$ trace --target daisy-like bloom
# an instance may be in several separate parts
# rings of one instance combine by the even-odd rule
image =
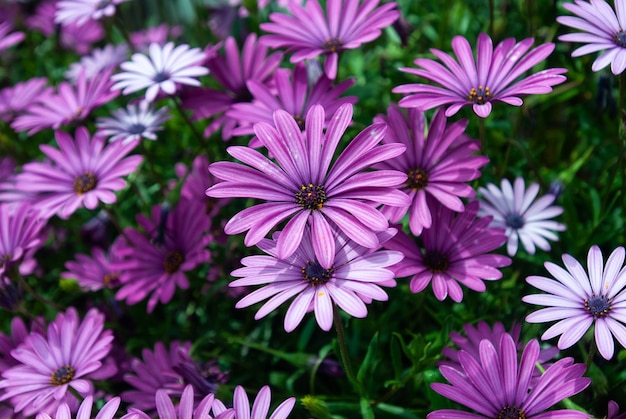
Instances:
[[[119,65],[124,72],[113,75],[111,79],[117,82],[112,86],[112,90],[120,90],[125,95],[147,88],[145,96],[146,101],[150,102],[154,101],[160,91],[172,96],[177,90],[177,84],[196,86],[200,85],[197,77],[208,74],[210,70],[198,64],[206,58],[204,52],[198,48],[190,49],[186,43],[175,47],[173,41],[162,46],[155,43],[150,45],[148,55],[137,53],[133,54],[130,60]]]
[[[232,136],[238,120],[222,115],[236,104],[252,101],[252,94],[248,89],[247,82],[252,80],[264,86],[269,82],[274,71],[279,66],[283,54],[278,53],[268,54],[268,47],[257,43],[256,33],[248,35],[240,52],[234,37],[227,38],[224,42],[224,54],[218,53],[217,47],[211,49],[206,53],[209,57],[206,61],[206,65],[212,75],[222,87],[222,90],[211,89],[207,88],[195,89],[183,93],[183,106],[192,110],[194,119],[216,118],[206,129],[204,135],[208,137],[214,132],[221,127],[223,140],[229,140]]]
[[[0,400],[10,400],[16,411],[29,415],[44,411],[52,411],[61,403],[71,401],[75,402],[75,397],[69,389],[70,387],[83,397],[93,394],[94,389],[90,379],[106,379],[116,372],[114,365],[101,362],[109,353],[113,336],[110,330],[104,330],[104,315],[94,309],[90,310],[81,323],[75,308],[70,308],[64,313],[59,313],[56,319],[48,327],[46,336],[36,333],[31,333],[22,344],[12,351],[11,355],[21,363],[2,372],[0,387],[6,390]]]
[[[234,392],[233,409],[235,410],[237,418],[258,419],[267,419],[269,413],[271,398],[271,391],[270,387],[266,385],[258,392],[251,409],[248,397],[244,388],[240,386],[236,387]],[[287,419],[295,404],[296,398],[290,397],[281,403],[268,418],[273,419]],[[227,412],[226,408],[219,400],[215,400],[212,411],[214,414],[221,415]]]
[[[387,116],[378,116],[374,122],[386,122],[388,127],[383,143],[400,143],[406,146],[407,150],[404,154],[379,164],[378,168],[400,170],[407,174],[408,178],[402,189],[411,198],[411,204],[403,207],[395,207],[383,206],[382,211],[392,223],[397,223],[409,212],[409,227],[415,236],[419,236],[424,228],[430,228],[432,224],[431,209],[427,203],[437,201],[453,211],[461,212],[465,209],[460,197],[469,198],[476,196],[474,189],[465,183],[481,177],[480,169],[490,161],[486,157],[473,155],[480,147],[478,141],[473,140],[463,133],[467,125],[467,120],[463,120],[447,125],[443,110],[438,110],[427,129],[424,113],[415,109],[409,109],[406,118],[395,106],[389,106]],[[427,200],[426,196],[434,198],[431,202]]]
[[[421,238],[422,245],[418,245],[416,241],[401,231],[383,246],[387,248],[403,252],[405,256],[404,260],[392,267],[397,277],[412,276],[409,287],[413,293],[421,292],[431,283],[436,298],[442,301],[449,295],[453,301],[460,302],[463,297],[462,285],[478,292],[486,291],[484,280],[496,280],[501,278],[502,274],[497,268],[510,265],[511,259],[502,255],[488,253],[500,247],[506,240],[503,229],[489,228],[491,217],[476,218],[479,203],[475,201],[467,204],[464,212],[457,215],[443,205],[431,202],[427,205],[432,209],[433,221],[432,227],[423,231]]]
[[[0,22],[0,51],[4,50],[20,42],[24,39],[25,35],[23,32],[10,32],[14,29],[12,23],[8,21],[3,21],[5,22]]]
[[[15,264],[19,264],[21,260],[30,249],[35,249],[41,244],[40,235],[42,229],[45,225],[45,221],[36,210],[26,203],[14,205],[4,204],[0,204],[0,274],[10,270]]]
[[[201,264],[209,261],[210,254],[206,247],[212,240],[211,235],[207,233],[210,226],[211,219],[204,214],[204,208],[194,201],[181,200],[174,209],[168,212],[167,208],[159,206],[153,207],[151,220],[141,214],[136,218],[146,235],[130,228],[125,230],[125,236],[128,242],[118,252],[124,260],[112,265],[114,269],[121,273],[119,278],[121,286],[115,297],[119,300],[126,300],[127,304],[136,304],[151,294],[147,305],[147,311],[152,312],[158,302],[165,304],[171,300],[177,287],[187,289],[189,285],[185,272],[192,270]]]
[[[90,20],[98,20],[107,17],[114,16],[116,5],[129,0],[60,0],[57,4],[55,19],[56,23],[68,24],[73,23],[80,26]]]
[[[23,111],[33,104],[42,102],[52,93],[53,89],[46,86],[47,82],[47,78],[33,78],[25,82],[15,84],[16,85],[0,90],[0,120],[7,122],[11,122],[15,116]]]
[[[534,201],[539,191],[539,184],[533,183],[526,190],[524,180],[518,176],[513,185],[506,179],[501,180],[501,189],[492,183],[488,184],[486,189],[482,187],[478,188],[481,195],[479,216],[490,215],[494,217],[491,226],[505,228],[507,237],[507,251],[510,256],[514,256],[518,249],[518,245],[520,241],[528,253],[532,255],[535,253],[535,246],[545,251],[551,250],[548,240],[558,241],[558,237],[554,231],[563,231],[567,228],[562,224],[550,219],[559,215],[564,211],[561,207],[551,205],[555,200],[555,195],[547,194]]]
[[[155,111],[149,102],[145,101],[141,101],[138,105],[134,104],[129,104],[126,109],[118,109],[113,112],[113,118],[98,118],[97,125],[99,135],[110,136],[110,142],[121,140],[122,144],[127,144],[144,138],[155,141],[157,138],[156,132],[162,130],[162,124],[170,118],[167,106]]]
[[[260,28],[271,34],[262,37],[261,42],[274,48],[286,47],[291,55],[290,62],[295,63],[322,55],[326,56],[324,68],[328,79],[336,79],[339,52],[343,50],[358,48],[361,44],[373,41],[380,36],[381,30],[393,23],[399,16],[395,3],[386,3],[377,8],[379,0],[366,0],[362,2],[358,0],[328,0],[325,12],[317,0],[308,0],[304,7],[292,1],[287,7],[292,16],[281,13],[272,13],[269,17],[272,22],[260,24]]]
[[[305,225],[311,225],[314,254],[324,269],[330,268],[335,256],[335,241],[331,239],[335,226],[358,244],[368,248],[376,248],[379,244],[376,232],[387,231],[389,221],[371,204],[408,205],[408,197],[394,187],[406,181],[406,174],[393,170],[363,171],[375,164],[401,154],[406,147],[400,144],[377,145],[385,135],[385,124],[373,124],[356,136],[331,166],[340,139],[352,120],[352,105],[346,104],[337,109],[325,133],[323,127],[326,119],[323,107],[317,104],[306,114],[304,135],[291,114],[281,110],[274,112],[274,127],[262,122],[255,125],[255,134],[276,160],[278,165],[250,147],[228,147],[228,153],[246,164],[227,162],[215,162],[208,168],[214,176],[224,181],[207,189],[207,195],[213,197],[241,197],[263,199],[269,202],[250,207],[236,214],[224,227],[226,234],[237,234],[248,230],[245,240],[246,247],[255,245],[283,220],[290,218],[277,241],[277,256],[283,260],[293,254],[301,242]]]
[[[262,83],[252,80],[248,81],[248,87],[253,97],[253,101],[248,103],[241,103],[233,105],[227,116],[237,121],[240,126],[233,131],[233,135],[246,135],[253,134],[253,124],[257,122],[265,122],[273,125],[273,113],[278,110],[284,110],[290,113],[302,129],[304,129],[304,118],[312,106],[317,104],[323,106],[327,117],[324,123],[324,128],[328,125],[330,118],[341,105],[357,103],[358,98],[354,96],[339,98],[356,80],[350,79],[333,86],[332,81],[323,75],[313,84],[309,85],[306,64],[300,63],[295,66],[294,71],[287,69],[279,69],[275,72],[273,80],[276,87],[276,93]]]
[[[74,415],[72,415],[70,408],[66,403],[62,403],[57,409],[55,414],[50,415],[46,413],[41,413],[37,414],[36,419],[92,419],[93,396],[90,395],[85,398],[80,405],[78,412]],[[117,397],[114,397],[107,402],[102,408],[97,411],[97,414],[94,419],[113,419],[117,413],[121,398]]]
[[[436,383],[431,384],[431,388],[445,397],[469,408],[477,413],[472,413],[449,409],[438,410],[428,414],[427,419],[445,419],[514,418],[537,419],[550,418],[587,419],[590,415],[576,410],[567,410],[545,411],[555,404],[582,391],[590,384],[591,380],[582,376],[585,371],[585,364],[574,364],[573,358],[564,358],[549,366],[539,378],[533,379],[535,365],[539,358],[539,343],[532,339],[525,347],[519,361],[516,341],[508,334],[504,333],[496,346],[490,340],[482,340],[479,347],[480,355],[478,359],[464,351],[458,352],[460,369],[441,365],[440,372],[450,384]]]
[[[209,165],[207,157],[203,155],[199,155],[194,159],[190,168],[191,172],[187,174],[188,169],[184,164],[180,163],[176,164],[175,171],[179,179],[184,179],[180,194],[181,198],[196,201],[205,206],[205,212],[208,217],[212,218],[218,214],[221,208],[231,201],[227,199],[217,199],[206,196],[205,192],[208,188],[216,183],[215,179],[207,169]]]
[[[65,77],[74,83],[76,82],[81,71],[84,71],[87,80],[109,68],[115,68],[127,59],[128,51],[128,47],[126,44],[114,45],[109,44],[101,49],[94,49],[90,55],[83,56],[79,62],[71,64],[69,70],[65,72]]]
[[[25,113],[16,118],[10,126],[17,131],[27,131],[31,135],[46,128],[58,129],[63,125],[81,121],[87,117],[94,109],[110,101],[119,95],[119,92],[110,92],[111,84],[110,76],[112,69],[108,69],[88,80],[84,71],[80,73],[75,86],[67,82],[62,82],[58,87],[58,93],[48,95],[26,109]]]
[[[111,247],[107,254],[102,248],[92,248],[92,256],[81,254],[76,254],[76,260],[66,262],[65,266],[69,271],[62,273],[62,277],[76,280],[83,289],[91,291],[96,291],[105,288],[116,288],[119,284],[119,272],[112,269],[112,265],[122,260],[117,251],[123,246],[121,239],[118,239]]]
[[[442,51],[435,49],[430,50],[444,65],[430,59],[419,58],[413,62],[421,68],[401,68],[400,70],[421,77],[439,84],[441,86],[434,86],[423,84],[409,84],[396,87],[392,91],[396,93],[408,93],[408,96],[400,100],[399,105],[405,107],[415,107],[421,110],[426,110],[448,104],[445,115],[449,117],[455,114],[464,106],[471,105],[478,116],[484,118],[490,115],[492,108],[492,102],[503,102],[515,106],[521,106],[523,102],[518,96],[528,94],[538,94],[551,92],[554,85],[564,82],[566,69],[559,68],[543,70],[535,74],[517,81],[516,80],[530,69],[545,59],[554,49],[554,43],[547,43],[539,46],[526,54],[534,41],[531,37],[518,43],[512,38],[508,38],[498,44],[494,50],[491,38],[487,34],[481,33],[478,38],[478,45],[475,63],[470,44],[463,36],[454,36],[452,46],[458,61]]]
[[[88,130],[84,127],[78,127],[75,134],[75,140],[68,134],[62,131],[56,131],[55,135],[59,149],[44,144],[40,146],[41,151],[52,161],[43,163],[33,162],[23,165],[23,172],[16,177],[16,186],[23,191],[37,193],[35,201],[44,216],[50,217],[56,214],[65,220],[81,206],[94,210],[100,202],[108,204],[116,202],[115,191],[125,188],[126,182],[122,177],[133,172],[142,161],[142,157],[137,155],[125,157],[137,144],[113,143],[105,146],[105,138],[100,136],[90,138]]]
[[[615,11],[603,0],[593,0],[589,2],[578,0],[574,3],[562,3],[563,7],[578,17],[561,16],[556,19],[559,23],[581,31],[577,33],[562,35],[557,39],[561,41],[586,43],[572,52],[572,56],[576,57],[599,51],[603,51],[591,66],[593,71],[599,71],[610,64],[612,73],[616,75],[621,74],[626,67],[626,8],[626,3],[622,0],[615,0]]]
[[[548,306],[527,316],[526,321],[532,323],[540,323],[559,320],[541,336],[545,341],[561,334],[557,346],[561,349],[568,348],[580,340],[588,329],[594,324],[595,342],[600,354],[607,360],[612,358],[614,351],[613,335],[622,346],[626,347],[626,302],[626,293],[622,291],[626,286],[626,271],[623,267],[625,256],[624,247],[619,247],[612,252],[604,266],[602,252],[598,246],[592,246],[588,253],[587,262],[588,274],[578,261],[568,254],[561,256],[567,270],[547,261],[544,266],[556,280],[540,276],[531,276],[526,279],[528,283],[546,293],[525,296],[521,299],[527,303]]]
[[[242,261],[244,267],[233,271],[230,275],[241,278],[230,283],[230,287],[248,286],[265,284],[265,286],[249,294],[236,304],[236,308],[243,308],[270,298],[259,310],[255,316],[257,320],[267,315],[290,298],[296,296],[285,315],[284,326],[286,331],[291,332],[296,328],[308,311],[314,310],[317,323],[323,330],[328,331],[332,327],[334,306],[336,305],[352,316],[359,318],[367,317],[367,309],[365,303],[373,300],[386,301],[388,296],[379,286],[395,286],[394,273],[388,267],[401,261],[404,255],[398,251],[381,250],[373,251],[357,244],[340,232],[330,232],[336,251],[329,265],[323,266],[315,254],[312,243],[311,231],[308,227],[302,233],[302,243],[288,259],[278,257],[277,240],[265,239],[258,243],[258,247],[271,257],[265,255],[245,257]],[[378,235],[379,241],[383,243],[396,233],[396,229],[390,229]],[[279,237],[285,232],[279,232],[274,235]]]

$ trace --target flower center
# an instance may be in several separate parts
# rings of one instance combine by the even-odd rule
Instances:
[[[333,53],[338,51],[343,45],[343,42],[339,39],[335,37],[327,39],[324,43],[323,48]]]
[[[165,72],[157,72],[153,77],[153,81],[156,83],[160,83],[165,81],[169,79],[171,77]]]
[[[611,301],[604,296],[600,296],[592,295],[592,297],[584,300],[585,309],[596,319],[606,316],[612,309]]]
[[[103,282],[106,287],[111,287],[115,286],[119,284],[119,274],[115,272],[111,272],[106,274],[103,279]]]
[[[506,225],[514,229],[519,229],[523,227],[525,223],[523,217],[519,214],[513,213],[506,215]]]
[[[127,132],[130,134],[137,135],[141,134],[146,130],[146,126],[144,124],[136,123],[137,124],[133,124],[128,127]]]
[[[307,261],[305,266],[303,266],[301,270],[304,281],[308,282],[311,286],[315,286],[322,285],[328,282],[331,278],[333,269],[324,269],[319,263],[315,262]]]
[[[304,131],[305,127],[305,120],[299,115],[294,115],[293,117],[299,127],[301,131]]]
[[[620,31],[614,34],[613,37],[616,44],[621,47],[626,48],[626,34],[623,29],[620,28]]]
[[[505,406],[498,414],[496,419],[526,419],[526,416],[523,410],[516,408],[518,407],[512,406]]]
[[[246,88],[245,87],[240,90],[240,91],[236,93],[234,100],[237,103],[243,103],[252,102],[253,98],[254,98],[250,91]]]
[[[470,91],[468,98],[468,100],[476,104],[482,105],[487,102],[491,99],[491,93],[489,87],[485,86],[479,85],[477,89],[473,87]]]
[[[448,256],[438,251],[433,251],[431,252],[426,252],[424,259],[425,265],[433,272],[438,273],[443,272],[447,270],[449,266]]]
[[[325,189],[323,185],[314,185],[310,183],[307,185],[302,185],[300,189],[296,194],[296,203],[300,206],[307,209],[314,210],[321,210],[326,199]]]
[[[65,384],[69,382],[74,378],[75,370],[71,365],[67,364],[58,368],[52,375],[50,380],[52,385],[59,386]]]
[[[185,260],[184,255],[179,251],[175,250],[169,252],[165,255],[163,263],[165,271],[170,274],[176,272]]]
[[[429,178],[428,173],[424,170],[420,168],[410,169],[407,174],[408,178],[406,184],[409,188],[418,191],[423,189],[427,186]]]
[[[97,185],[97,180],[94,174],[90,172],[86,172],[75,179],[73,186],[76,193],[80,195],[90,191],[94,189]]]

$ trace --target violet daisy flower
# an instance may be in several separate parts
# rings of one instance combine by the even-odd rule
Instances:
[[[233,408],[236,413],[236,418],[259,419],[267,419],[269,413],[271,398],[271,391],[270,387],[266,385],[258,392],[251,409],[248,397],[245,390],[242,386],[236,386],[234,393]],[[295,397],[290,397],[281,403],[271,414],[270,419],[287,419],[294,406],[296,399]],[[227,411],[225,407],[219,400],[215,400],[212,410],[213,414],[223,414]]]
[[[438,410],[427,414],[428,419],[522,418],[531,419],[552,418],[556,417],[572,419],[589,418],[588,414],[574,410],[545,411],[550,407],[561,401],[582,391],[590,384],[591,380],[582,376],[585,371],[585,364],[574,364],[573,358],[564,358],[549,366],[539,378],[533,380],[533,373],[539,357],[539,343],[533,339],[526,345],[518,363],[518,350],[515,341],[510,335],[505,333],[501,337],[497,346],[488,340],[482,340],[479,347],[480,357],[476,358],[464,351],[458,353],[461,370],[446,365],[439,368],[441,373],[451,384],[435,383],[431,384],[432,389],[445,397],[469,408],[477,413],[472,413],[449,409]]]
[[[385,122],[389,127],[383,140],[384,144],[395,143],[402,143],[408,148],[404,154],[379,164],[376,168],[400,170],[407,174],[408,179],[401,189],[411,198],[411,205],[400,207],[383,206],[381,210],[392,223],[398,223],[408,213],[411,232],[416,236],[422,233],[423,228],[430,228],[432,224],[431,210],[428,203],[437,201],[453,211],[462,212],[465,207],[460,197],[471,198],[475,196],[475,190],[465,183],[481,177],[480,169],[490,161],[486,157],[473,155],[480,147],[478,141],[470,139],[464,132],[468,120],[463,120],[447,125],[443,110],[438,110],[427,129],[424,113],[415,109],[409,109],[406,118],[395,106],[389,106],[388,115],[375,117],[375,122]],[[426,199],[427,195],[434,199],[430,201]]]
[[[452,47],[459,62],[441,50],[431,49],[432,53],[442,61],[444,65],[430,59],[418,58],[414,62],[420,69],[403,68],[399,69],[442,85],[434,86],[423,84],[408,84],[399,86],[393,89],[393,93],[410,93],[407,97],[400,100],[399,105],[403,107],[415,107],[421,110],[427,110],[443,105],[448,105],[445,115],[449,117],[457,113],[463,106],[470,105],[479,117],[486,118],[492,111],[492,102],[503,102],[515,106],[521,106],[522,102],[518,95],[547,93],[552,91],[552,86],[564,82],[566,69],[558,68],[544,70],[518,81],[514,81],[531,68],[545,59],[554,49],[554,43],[543,44],[526,54],[534,40],[530,37],[518,43],[512,38],[508,38],[498,44],[494,50],[491,38],[487,34],[481,33],[478,38],[478,45],[475,62],[469,42],[462,36],[453,37]]]
[[[515,256],[520,241],[528,253],[532,255],[535,253],[535,246],[545,251],[550,251],[550,245],[546,239],[557,241],[559,237],[553,232],[558,231],[563,231],[567,228],[562,224],[550,219],[562,213],[563,208],[551,205],[556,199],[555,195],[547,194],[534,201],[539,191],[539,185],[535,182],[526,190],[523,178],[517,177],[513,187],[507,179],[502,180],[500,189],[494,184],[488,184],[487,189],[480,187],[479,191],[483,198],[480,202],[479,216],[489,215],[493,216],[492,226],[504,228],[508,237],[507,250],[509,256]]]
[[[0,90],[0,120],[7,122],[11,122],[15,116],[23,111],[33,104],[38,103],[45,102],[47,98],[54,90],[50,87],[46,87],[47,82],[47,78],[33,78],[23,82]]]
[[[378,7],[379,0],[366,0],[362,3],[358,0],[328,0],[325,13],[317,0],[308,0],[304,7],[292,1],[288,6],[291,16],[281,13],[272,13],[269,17],[272,22],[260,24],[261,29],[272,34],[263,36],[260,40],[265,44],[275,48],[287,47],[291,55],[290,62],[295,63],[322,55],[327,55],[324,67],[328,78],[332,80],[336,78],[338,63],[338,53],[343,50],[358,48],[361,44],[373,41],[380,36],[381,30],[390,25],[398,18],[399,13],[396,9],[396,3],[391,2]]]
[[[510,265],[511,259],[502,255],[488,253],[500,247],[506,240],[503,230],[488,227],[492,217],[477,218],[478,202],[474,201],[467,204],[464,212],[457,215],[441,204],[430,202],[428,206],[432,208],[433,222],[432,227],[423,231],[421,238],[422,246],[401,231],[384,245],[385,248],[401,251],[405,256],[404,260],[392,267],[397,277],[412,276],[409,287],[413,293],[421,292],[431,283],[436,298],[442,301],[449,295],[453,301],[460,302],[463,298],[461,284],[477,292],[484,292],[486,287],[483,281],[500,279],[503,275],[497,268]]]
[[[151,294],[147,305],[147,312],[152,312],[159,301],[164,304],[171,300],[177,287],[187,290],[189,283],[185,273],[210,260],[210,254],[206,247],[213,239],[208,232],[211,219],[205,215],[202,207],[194,201],[181,200],[173,210],[160,206],[154,206],[152,210],[152,220],[140,215],[136,218],[147,236],[131,228],[125,230],[126,245],[118,251],[123,260],[112,265],[112,269],[119,270],[121,287],[115,296],[119,300],[126,300],[127,304],[136,304]]]
[[[22,345],[13,350],[10,354],[21,363],[4,371],[0,385],[5,391],[0,400],[10,400],[16,411],[29,415],[39,412],[53,410],[58,404],[75,399],[68,387],[71,387],[83,397],[91,395],[94,389],[90,379],[104,379],[114,374],[116,370],[112,364],[103,364],[102,360],[110,351],[113,338],[111,331],[104,329],[104,315],[94,309],[90,310],[81,323],[75,308],[70,308],[64,313],[59,313],[54,321],[47,328],[47,338],[37,333],[31,333]]]
[[[168,108],[164,107],[155,111],[149,102],[145,101],[141,101],[138,105],[134,104],[129,104],[126,109],[118,109],[113,112],[113,118],[99,118],[96,125],[99,129],[97,134],[105,136],[110,136],[110,142],[121,140],[122,144],[126,144],[145,138],[153,141],[157,139],[156,131],[162,130],[162,124],[169,119]]]
[[[242,278],[229,283],[230,287],[266,285],[244,297],[236,304],[236,308],[244,308],[261,301],[270,298],[259,310],[255,316],[257,320],[267,315],[290,298],[296,296],[285,316],[284,327],[287,332],[294,331],[307,312],[313,310],[318,324],[326,332],[332,327],[335,304],[353,317],[362,318],[367,317],[367,309],[365,305],[373,300],[386,301],[389,297],[379,286],[395,286],[394,273],[388,267],[401,261],[404,255],[398,251],[381,250],[373,251],[357,244],[339,232],[330,232],[336,251],[328,265],[324,267],[314,253],[311,228],[304,228],[300,245],[290,257],[281,258],[278,253],[277,240],[264,239],[258,243],[258,247],[270,256],[255,256],[245,257],[241,263],[245,266],[234,271],[230,275]],[[377,235],[382,244],[395,234],[396,229],[390,229]],[[285,232],[277,232],[274,237],[279,237]]]
[[[621,74],[626,67],[626,19],[626,5],[623,0],[615,0],[615,11],[603,0],[594,0],[590,2],[576,0],[575,4],[569,3],[562,3],[563,7],[578,17],[561,16],[556,19],[561,24],[583,31],[559,36],[559,41],[586,43],[572,52],[572,56],[576,57],[599,51],[603,51],[591,66],[593,71],[599,71],[610,64],[612,73],[616,75]]]
[[[81,254],[77,254],[74,261],[69,261],[64,264],[69,271],[62,273],[62,278],[74,279],[84,290],[95,291],[105,288],[116,288],[119,284],[119,277],[120,273],[111,267],[122,259],[118,252],[123,246],[122,239],[118,239],[106,254],[103,249],[97,247],[92,249],[92,256]]]
[[[89,395],[81,403],[77,413],[72,416],[70,408],[66,403],[63,403],[57,408],[56,413],[51,415],[46,413],[41,413],[37,414],[36,419],[92,419],[93,396]],[[120,397],[113,397],[100,409],[97,410],[97,415],[94,419],[114,419],[119,407],[120,401]]]
[[[64,74],[67,79],[75,83],[82,70],[85,72],[85,77],[89,79],[98,74],[111,67],[115,68],[127,59],[128,51],[128,47],[126,44],[114,45],[109,44],[101,49],[94,49],[90,55],[83,56],[79,62],[70,64],[70,68]]]
[[[305,226],[311,225],[314,252],[322,267],[329,269],[335,256],[335,241],[331,239],[335,225],[356,243],[368,248],[376,248],[379,244],[376,233],[388,229],[388,220],[373,206],[381,204],[401,206],[408,205],[408,197],[394,187],[406,181],[406,174],[393,170],[363,171],[375,164],[401,154],[406,147],[400,144],[378,145],[386,130],[385,124],[372,124],[355,137],[331,166],[340,139],[352,120],[352,106],[347,104],[338,108],[324,134],[325,110],[317,104],[307,113],[304,134],[290,113],[281,110],[274,112],[274,127],[262,122],[255,125],[255,134],[276,160],[278,165],[250,147],[228,147],[228,153],[246,164],[227,162],[213,163],[209,168],[212,174],[223,181],[206,190],[207,195],[213,197],[241,197],[262,199],[268,202],[250,207],[236,214],[224,227],[226,234],[237,234],[248,230],[245,240],[246,247],[257,243],[282,221],[290,217],[277,243],[277,256],[282,259],[289,257],[299,246]]]
[[[328,125],[331,117],[339,107],[345,104],[353,104],[357,102],[358,98],[354,96],[339,98],[357,80],[349,79],[333,86],[331,80],[322,75],[314,84],[310,86],[305,63],[298,63],[293,70],[285,69],[278,69],[275,73],[273,79],[276,91],[270,90],[266,85],[255,80],[249,80],[248,86],[253,98],[252,102],[234,104],[226,115],[237,121],[239,127],[233,130],[233,135],[248,135],[254,133],[253,124],[259,122],[264,122],[273,125],[273,112],[281,109],[289,112],[298,123],[301,129],[304,129],[304,118],[312,106],[317,104],[323,106],[326,116],[324,127]],[[256,144],[260,145],[257,139]]]
[[[0,51],[8,48],[20,42],[24,39],[25,35],[23,32],[10,32],[14,29],[12,23],[8,21],[3,21],[5,22],[0,22]]]
[[[557,346],[561,349],[568,348],[580,340],[588,329],[594,324],[595,342],[600,354],[607,360],[612,358],[614,351],[613,335],[622,346],[626,348],[626,316],[626,295],[623,291],[626,286],[626,270],[623,266],[625,257],[624,247],[618,247],[612,252],[604,267],[602,252],[598,246],[591,246],[587,258],[588,274],[577,260],[566,253],[562,257],[567,271],[555,264],[547,262],[543,265],[556,280],[540,276],[531,276],[525,279],[528,283],[546,293],[529,295],[521,299],[527,303],[548,306],[527,316],[526,321],[530,323],[540,323],[559,320],[541,336],[545,341],[561,334]]]
[[[185,179],[180,192],[181,198],[196,201],[205,207],[205,214],[211,219],[219,213],[220,209],[231,200],[225,199],[217,199],[207,196],[205,192],[208,188],[216,183],[215,179],[207,169],[209,165],[207,157],[203,155],[199,155],[194,159],[190,168],[181,163],[176,164],[175,171],[179,179]],[[187,173],[188,169],[191,172]]]
[[[28,250],[36,248],[41,244],[40,235],[42,229],[46,223],[44,218],[26,202],[14,205],[4,204],[0,204],[0,274],[10,270],[13,267],[25,256]]]
[[[55,18],[55,23],[69,24],[73,23],[79,25],[85,24],[88,20],[98,20],[104,17],[109,17],[114,15],[116,5],[129,0],[61,0],[57,2]]]
[[[16,187],[22,191],[38,193],[35,201],[45,217],[56,214],[65,220],[81,206],[94,210],[100,202],[108,204],[116,202],[114,191],[124,188],[126,184],[122,177],[133,172],[142,161],[142,157],[137,155],[125,157],[137,144],[113,143],[105,146],[105,137],[94,136],[91,140],[88,130],[84,127],[78,127],[74,139],[67,133],[56,130],[55,135],[59,149],[44,144],[40,146],[41,151],[52,161],[43,163],[33,162],[23,165],[23,172],[16,177]]]
[[[205,54],[198,48],[190,49],[186,43],[175,47],[172,41],[163,46],[156,44],[150,44],[148,55],[137,53],[133,54],[130,60],[119,65],[124,72],[116,74],[111,77],[116,83],[112,86],[112,90],[120,90],[125,95],[147,88],[145,96],[146,101],[153,102],[160,91],[172,96],[177,90],[176,84],[196,86],[200,85],[197,77],[208,74],[210,70],[198,64],[205,59]]]

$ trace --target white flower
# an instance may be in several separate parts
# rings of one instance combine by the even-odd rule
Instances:
[[[111,136],[110,141],[122,140],[123,144],[138,140],[142,137],[151,140],[157,140],[155,132],[162,129],[161,124],[170,118],[167,108],[162,108],[156,111],[151,107],[149,102],[141,101],[139,105],[129,104],[126,109],[119,109],[113,112],[113,118],[99,118],[96,125],[99,129],[98,134],[105,136]]]
[[[112,16],[115,12],[115,5],[129,0],[62,0],[57,3],[57,7],[55,15],[55,23],[69,24],[74,23],[81,25],[87,22],[89,19],[98,20],[105,16]]]

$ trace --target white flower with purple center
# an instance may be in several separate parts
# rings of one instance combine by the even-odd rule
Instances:
[[[105,136],[110,136],[110,141],[116,141],[120,140],[125,144],[141,139],[142,137],[153,141],[157,139],[156,132],[162,130],[161,124],[169,119],[168,108],[162,108],[155,111],[149,102],[142,101],[137,105],[133,104],[129,104],[126,109],[119,109],[113,112],[113,118],[99,118],[96,125],[99,129],[98,134]]]
[[[80,26],[90,20],[99,20],[106,16],[109,17],[114,15],[116,5],[129,0],[61,0],[56,4],[55,23],[60,23],[65,25],[74,23]]]

